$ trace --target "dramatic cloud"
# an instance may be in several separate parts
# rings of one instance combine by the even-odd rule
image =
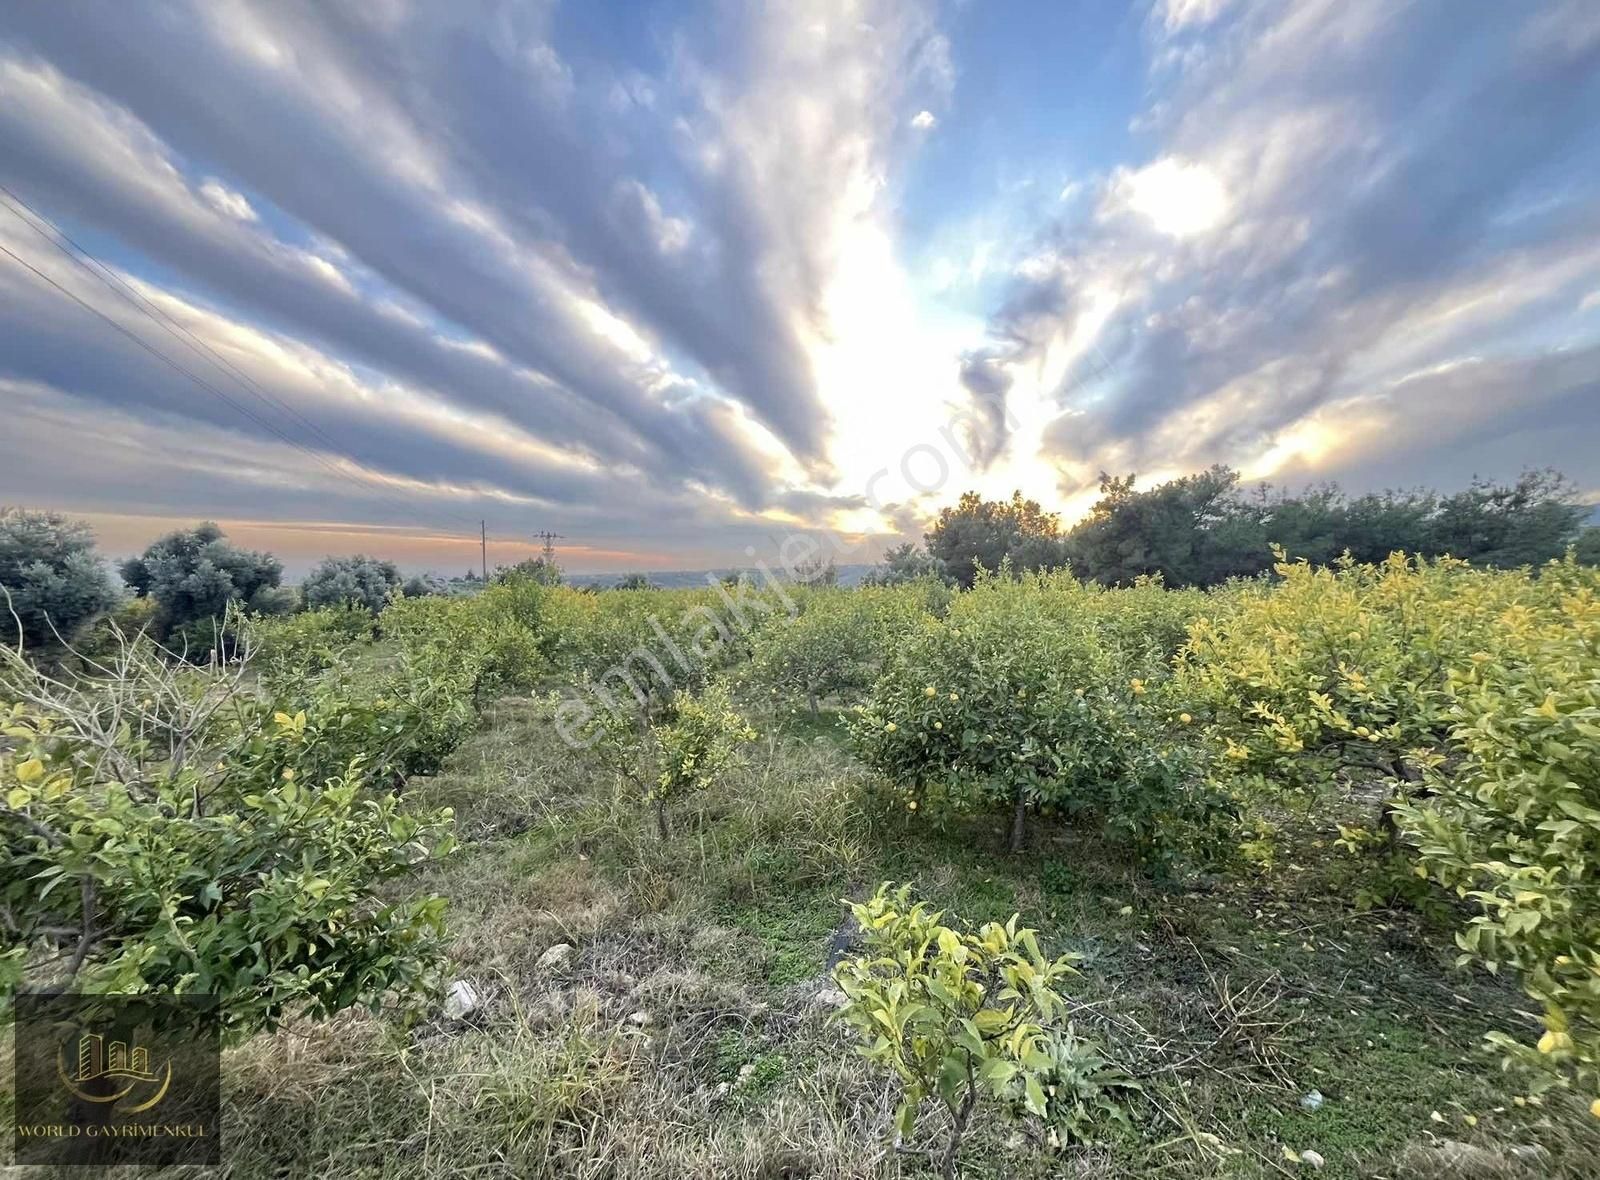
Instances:
[[[1262,476],[1449,483],[1551,461],[1600,488],[1591,398],[1600,321],[1600,28],[1588,3],[1458,9],[1349,0],[1296,4],[1160,0],[1132,19],[1025,4],[1001,27],[948,0],[646,3],[628,10],[553,0],[446,5],[170,0],[132,6],[9,5],[0,16],[0,383],[11,443],[0,498],[88,512],[119,538],[185,518],[222,516],[293,547],[376,547],[458,565],[480,518],[507,537],[555,525],[597,566],[727,564],[791,528],[842,529],[886,539],[968,485],[999,494],[1019,485],[1070,510],[1101,469],[1173,473],[1221,460]]]
[[[1176,471],[1223,459],[1269,475],[1274,455],[1299,474],[1355,474],[1401,443],[1392,429],[1346,433],[1333,407],[1380,403],[1384,420],[1412,423],[1407,445],[1455,446],[1452,422],[1463,415],[1507,428],[1571,387],[1572,365],[1543,362],[1557,348],[1598,334],[1577,312],[1600,276],[1594,167],[1600,147],[1600,39],[1580,6],[1543,11],[1515,6],[1475,11],[1343,1],[1286,6],[1165,5],[1151,35],[1157,100],[1141,117],[1156,150],[1148,164],[1109,171],[1098,203],[1048,228],[992,323],[988,364],[1033,381],[1031,394],[1052,408],[1043,444],[1069,491],[1087,485],[1101,468]],[[1458,365],[1446,404],[1425,399],[1413,373],[1444,364]],[[1527,445],[1502,454],[1496,473],[1547,459],[1531,435]],[[1458,483],[1470,470],[1458,462],[1433,465]],[[973,394],[990,414],[994,380]],[[1289,444],[1314,434],[1324,445],[1301,449]],[[1507,386],[1507,371],[1530,384]]]

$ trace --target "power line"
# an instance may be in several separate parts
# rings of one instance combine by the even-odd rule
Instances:
[[[542,558],[547,565],[554,565],[555,549],[553,542],[559,539],[565,539],[563,535],[547,530],[542,530],[534,535],[542,541]]]
[[[48,233],[8,201],[1,200],[19,220],[78,266],[193,351],[202,351],[218,366],[226,370],[260,400],[298,422],[336,454],[346,450],[310,420],[267,391],[147,297],[127,283],[8,188],[0,184],[0,191],[38,220],[51,227]],[[413,508],[390,496],[370,480],[362,481],[229,397],[226,393],[175,361],[2,245],[0,250],[48,284],[114,328],[132,342],[218,398],[337,477],[368,494],[376,494],[380,501],[406,515],[416,516]],[[440,514],[468,526],[466,518],[440,508]],[[82,257],[62,245],[52,233],[67,241]]]
[[[215,364],[231,373],[260,400],[302,424],[334,453],[341,454],[346,450],[312,422],[271,394],[136,289],[130,286],[83,247],[8,188],[0,184],[0,190],[33,216],[35,220],[49,227],[49,232],[30,221],[16,207],[10,207],[13,213],[47,242],[143,314],[172,335],[182,332],[189,340],[179,339],[194,351],[203,350]],[[326,458],[239,406],[219,390],[180,367],[180,371],[318,463],[325,469],[364,491],[374,492],[383,503],[406,514],[415,515],[411,507],[393,498],[369,479],[366,486],[357,481],[361,478],[332,465]],[[170,360],[102,315],[137,343],[170,364]],[[470,523],[465,518],[442,509],[442,514],[465,525]],[[59,242],[52,234],[70,243],[83,257],[78,257]],[[150,310],[160,315],[166,324],[156,321]],[[57,289],[71,295],[53,281]],[[89,268],[91,262],[98,271]],[[80,298],[80,305],[88,307]]]

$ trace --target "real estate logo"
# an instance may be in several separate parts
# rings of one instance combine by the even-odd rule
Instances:
[[[57,1073],[63,1083],[72,1094],[86,1102],[111,1104],[126,1103],[126,1114],[140,1113],[155,1107],[168,1094],[172,1079],[172,1062],[167,1060],[164,1073],[150,1070],[150,1049],[136,1044],[131,1047],[123,1040],[114,1040],[107,1045],[104,1035],[84,1032],[77,1041],[75,1070],[69,1075],[64,1044],[58,1054]]]
[[[219,1040],[212,997],[90,996],[59,994],[24,994],[16,997],[15,1085],[16,1093],[15,1159],[17,1163],[106,1166],[120,1164],[215,1164],[220,1162]]]

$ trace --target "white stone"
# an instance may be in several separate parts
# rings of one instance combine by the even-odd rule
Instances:
[[[827,987],[816,992],[812,1001],[816,1006],[836,1009],[841,1009],[849,1003],[849,998],[843,990],[835,987]]]
[[[653,1018],[649,1012],[643,1010],[639,1010],[632,1013],[626,1018],[628,1023],[639,1028],[644,1028],[650,1026],[653,1022]]]
[[[480,1006],[481,1000],[475,988],[465,980],[455,980],[449,987],[444,1004],[444,1014],[448,1019],[461,1020]]]
[[[1300,1152],[1300,1160],[1314,1169],[1319,1170],[1325,1166],[1325,1160],[1317,1151],[1310,1149]]]
[[[552,945],[542,954],[537,962],[538,968],[547,970],[556,969],[566,966],[572,958],[574,949],[570,944],[562,942]]]

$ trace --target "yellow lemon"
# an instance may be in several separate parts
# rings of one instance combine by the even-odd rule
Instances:
[[[917,810],[918,805],[916,801],[912,799],[907,805],[909,810],[913,811]]]
[[[1537,1045],[1538,1051],[1543,1054],[1550,1054],[1558,1050],[1564,1050],[1571,1047],[1571,1037],[1568,1033],[1549,1030],[1544,1033]]]
[[[1592,1116],[1600,1119],[1600,1098],[1596,1098],[1590,1105],[1589,1109]]]
[[[959,701],[959,697],[957,693],[951,692],[949,695],[949,701],[953,703]]]
[[[1186,725],[1192,723],[1192,717],[1189,713],[1185,712],[1179,715],[1179,719],[1181,723]]]
[[[925,696],[932,699],[936,694],[936,690],[934,686],[930,685],[925,688]]]
[[[934,730],[942,730],[942,721],[934,721]]]
[[[281,777],[287,781],[293,781],[296,776],[296,772],[291,768],[285,768],[282,772]]]
[[[890,722],[885,725],[886,732],[892,733],[896,731],[897,727],[895,723]]]

